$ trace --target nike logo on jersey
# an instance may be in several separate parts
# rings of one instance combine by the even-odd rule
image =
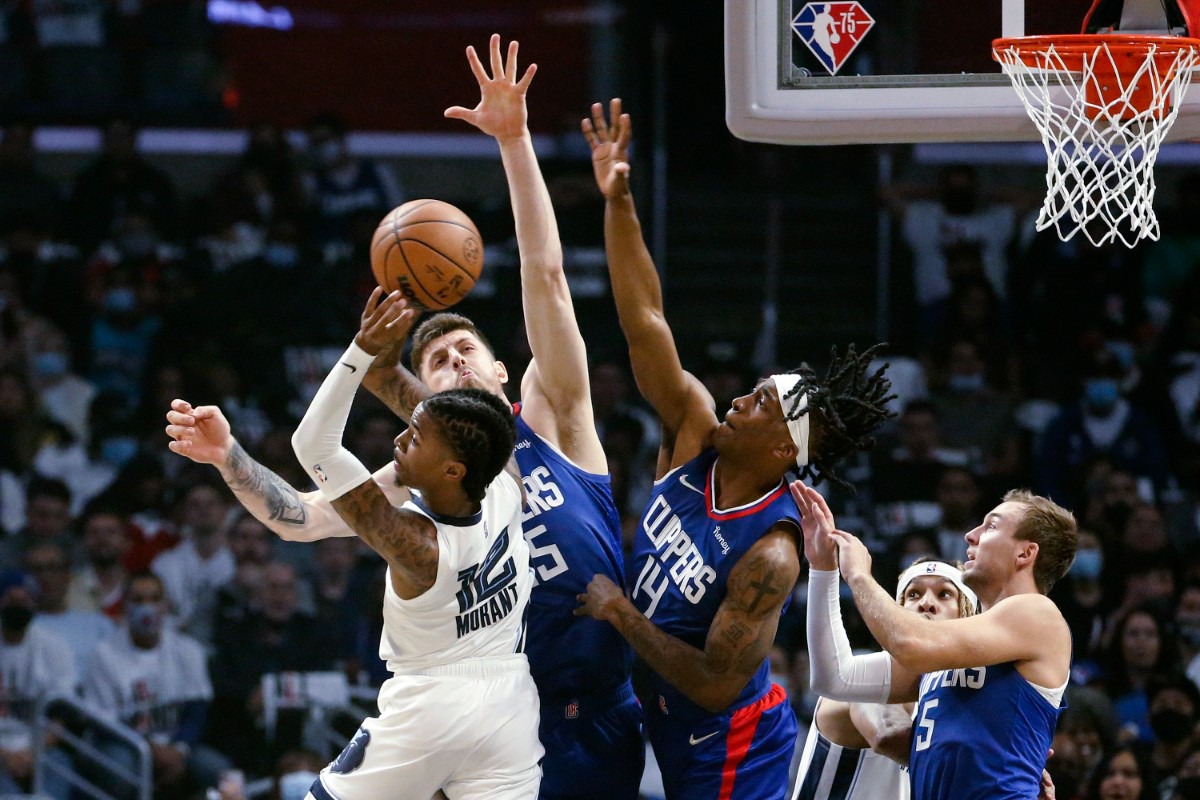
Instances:
[[[345,362],[339,362],[344,366],[345,366],[353,373],[357,371],[357,367],[354,366]]]
[[[696,487],[688,481],[686,474],[681,474],[679,478],[679,482],[687,488],[693,491],[702,495],[705,493],[702,489]]]
[[[713,737],[717,735],[721,731],[717,731],[698,738],[693,735],[689,735],[689,744],[694,746]]]

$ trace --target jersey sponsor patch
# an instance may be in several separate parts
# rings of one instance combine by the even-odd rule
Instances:
[[[836,74],[874,25],[874,20],[858,2],[841,0],[834,2],[811,2],[804,6],[792,21],[792,29],[832,76]]]

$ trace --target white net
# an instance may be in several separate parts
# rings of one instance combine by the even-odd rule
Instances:
[[[1200,55],[1200,49],[1165,37],[1155,42],[1150,36],[1135,45],[1114,39],[1111,47],[1099,37],[1087,37],[1086,44],[1071,43],[1065,35],[1060,43],[1028,44],[1029,40],[1001,40],[994,49],[994,56],[1009,76],[1028,113],[1041,134],[1047,154],[1046,197],[1036,224],[1039,232],[1053,226],[1064,242],[1081,232],[1096,246],[1117,240],[1131,248],[1142,238],[1159,239],[1159,225],[1152,206],[1155,194],[1154,166],[1160,147],[1174,121]]]

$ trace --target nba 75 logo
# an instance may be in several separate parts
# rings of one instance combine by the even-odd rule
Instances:
[[[874,24],[874,20],[858,2],[850,1],[811,2],[804,6],[792,21],[792,27],[796,34],[832,75],[837,73]]]

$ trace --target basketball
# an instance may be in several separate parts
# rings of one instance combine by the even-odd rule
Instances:
[[[371,265],[376,281],[387,293],[399,289],[412,302],[426,309],[435,310],[447,308],[461,301],[474,287],[483,266],[483,243],[477,228],[468,215],[453,205],[436,199],[418,199],[401,204],[385,216],[374,233],[371,246]]]

